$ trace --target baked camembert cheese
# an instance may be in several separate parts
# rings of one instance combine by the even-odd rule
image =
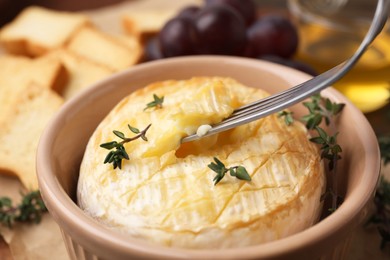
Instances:
[[[267,92],[245,86],[231,78],[209,77],[197,77],[186,80],[172,80],[154,83],[134,92],[120,102],[99,125],[88,143],[81,166],[77,192],[79,206],[89,215],[112,228],[151,242],[166,246],[188,248],[219,248],[240,247],[263,243],[285,237],[309,227],[317,222],[322,208],[320,197],[325,188],[325,176],[319,152],[315,145],[308,140],[308,132],[302,124],[296,121],[287,127],[283,118],[272,115],[216,135],[205,137],[197,141],[181,144],[181,139],[190,134],[194,134],[200,126],[214,124],[229,116],[235,108],[267,96]],[[113,129],[131,135],[128,125],[141,129],[151,126],[146,135],[148,141],[139,139],[124,144],[130,160],[123,160],[121,170],[103,162],[108,152],[100,144],[119,139],[113,133]],[[216,186],[213,181],[215,174],[208,166],[215,156],[228,167],[240,165],[245,167],[251,177],[251,181],[239,180],[227,174]],[[153,94],[165,98],[162,108],[145,109],[146,104],[153,99]]]

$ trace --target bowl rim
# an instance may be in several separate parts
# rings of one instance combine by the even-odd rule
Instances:
[[[218,62],[223,61],[224,63],[243,64],[247,66],[255,66],[265,62],[269,66],[276,66],[284,72],[297,74],[296,70],[280,65],[248,58],[224,56],[203,55],[171,58],[140,64],[118,73],[98,82],[65,103],[57,114],[50,120],[41,137],[37,152],[37,172],[39,186],[44,200],[50,213],[61,228],[71,233],[74,226],[78,231],[78,237],[71,237],[77,241],[82,236],[89,239],[91,244],[98,245],[110,244],[112,248],[124,253],[131,251],[143,256],[180,258],[208,256],[214,258],[230,258],[245,257],[249,258],[260,257],[271,257],[280,256],[287,252],[295,252],[303,249],[303,245],[314,244],[318,243],[320,238],[319,234],[325,235],[329,241],[332,230],[347,232],[346,225],[349,221],[359,219],[358,214],[367,203],[372,196],[373,191],[366,187],[376,187],[379,179],[380,161],[379,150],[373,130],[361,111],[336,90],[332,88],[325,89],[323,93],[331,96],[338,100],[342,100],[352,111],[356,118],[363,124],[359,126],[359,132],[364,132],[364,138],[360,138],[367,155],[375,159],[372,164],[365,163],[362,171],[366,172],[354,190],[348,194],[343,204],[331,215],[306,230],[272,242],[240,248],[232,248],[220,250],[204,249],[193,249],[171,248],[153,244],[112,231],[100,224],[84,213],[66,193],[52,172],[52,163],[46,155],[51,153],[56,134],[60,129],[61,123],[67,120],[69,111],[75,106],[82,106],[82,101],[93,91],[102,90],[106,84],[115,84],[120,78],[129,77],[135,73],[155,67],[163,66],[167,64],[182,64]],[[377,174],[377,178],[371,177],[370,173]],[[352,216],[347,219],[342,216]]]

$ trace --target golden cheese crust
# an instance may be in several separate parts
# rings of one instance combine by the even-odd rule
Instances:
[[[111,227],[134,236],[162,245],[189,248],[216,248],[239,247],[268,242],[293,234],[311,226],[318,220],[322,208],[320,197],[325,187],[325,176],[318,149],[308,139],[308,134],[304,126],[296,121],[288,127],[282,118],[272,115],[217,135],[206,137],[198,141],[180,145],[180,139],[188,134],[193,134],[200,125],[217,123],[229,115],[235,108],[268,95],[262,90],[247,87],[230,78],[214,78],[198,77],[187,80],[157,82],[135,92],[123,99],[101,123],[92,136],[85,152],[81,167],[77,193],[79,206],[88,214]],[[124,145],[131,160],[123,160],[122,169],[113,169],[111,164],[102,164],[108,151],[98,146],[103,143],[118,140],[111,131],[118,130],[130,135],[127,124],[143,130],[150,123],[152,124],[146,135],[148,142],[138,139]],[[227,175],[215,186],[213,182],[215,173],[206,166],[216,157],[228,167],[243,165],[251,176],[252,181],[242,181]],[[147,103],[153,100],[153,94],[164,97],[163,109],[144,109]]]

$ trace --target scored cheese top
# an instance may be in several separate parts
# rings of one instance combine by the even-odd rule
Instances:
[[[189,248],[216,248],[239,247],[272,241],[300,231],[311,226],[318,220],[321,210],[320,196],[324,192],[325,177],[318,149],[308,139],[308,134],[304,126],[296,121],[290,126],[286,125],[283,118],[273,115],[213,136],[205,137],[200,140],[180,145],[181,138],[196,132],[199,126],[215,124],[231,114],[235,108],[269,95],[261,90],[247,87],[230,78],[215,78],[198,77],[187,80],[157,82],[135,92],[122,100],[100,124],[90,139],[81,166],[77,192],[79,206],[88,214],[112,228],[161,245]],[[109,150],[101,148],[100,144],[119,139],[111,131],[118,130],[129,136],[135,135],[128,130],[128,124],[141,130],[152,124],[146,135],[148,142],[138,139],[124,145],[131,160],[123,160],[121,169],[113,169],[112,164],[102,164]],[[216,173],[206,166],[212,162],[215,156],[228,167],[243,165],[253,179],[249,181],[238,180],[228,174],[216,185],[212,182]],[[164,98],[163,108],[144,109],[153,99],[153,94]]]

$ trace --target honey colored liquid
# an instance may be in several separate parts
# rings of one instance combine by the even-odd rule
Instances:
[[[378,36],[370,47],[351,71],[340,80],[332,85],[350,99],[356,106],[364,112],[370,112],[380,108],[389,102],[390,94],[390,30],[385,30]],[[344,32],[319,25],[313,24],[303,25],[300,25],[301,40],[300,47],[297,58],[310,64],[320,73],[333,67],[351,56],[357,49],[367,30],[359,31],[359,29],[354,30],[353,33]]]

